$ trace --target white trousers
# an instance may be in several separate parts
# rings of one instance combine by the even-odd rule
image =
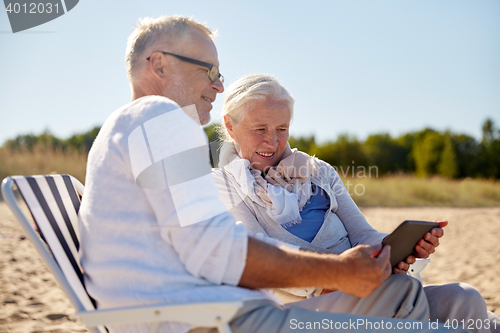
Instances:
[[[305,300],[286,304],[287,309],[294,306],[316,311],[346,313],[389,318],[400,318],[436,322],[452,326],[463,325],[472,332],[481,333],[500,332],[500,323],[493,323],[489,317],[484,299],[474,287],[464,283],[457,283],[437,286],[431,285],[423,287],[417,280],[405,275],[391,275],[384,284],[367,297],[361,298],[339,292],[334,292]],[[422,298],[422,288],[425,293]]]
[[[298,307],[315,311],[341,313],[347,313],[366,316],[371,316],[389,318],[397,318],[424,321],[429,321],[430,317],[429,305],[426,296],[419,281],[406,275],[393,274],[382,285],[366,297],[362,298],[347,294],[338,291],[296,302],[286,303],[285,308]]]
[[[437,333],[453,331],[466,332],[467,329],[473,332],[499,332],[500,322],[495,325],[490,316],[489,329],[487,327],[488,314],[484,300],[476,289],[467,284],[459,283],[440,286],[430,286],[422,287],[419,281],[406,275],[391,275],[383,284],[367,297],[361,298],[339,292],[335,292],[297,302],[289,303],[282,309],[267,301],[247,301],[230,325],[234,333],[273,332],[379,332],[403,331],[407,333],[427,332]],[[216,333],[214,329],[199,328],[192,331],[194,333]],[[449,327],[444,326],[448,320]],[[466,329],[462,327],[463,322]]]

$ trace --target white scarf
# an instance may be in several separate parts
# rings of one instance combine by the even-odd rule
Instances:
[[[254,169],[250,169],[250,161],[241,158],[239,154],[239,147],[234,143],[225,142],[221,148],[219,162],[219,167],[230,173],[233,176],[240,187],[242,193],[249,197],[252,201],[266,209],[268,215],[275,221],[285,227],[302,222],[301,221],[300,211],[312,196],[311,183],[312,165],[310,156],[295,149],[291,150],[288,144],[282,159],[277,166],[271,168],[265,178],[262,177],[261,171]]]

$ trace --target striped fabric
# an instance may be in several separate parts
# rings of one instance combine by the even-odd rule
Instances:
[[[80,197],[83,193],[83,185],[74,178],[68,175],[47,175],[43,176],[15,176],[11,177],[16,184],[33,217],[41,237],[45,241],[71,287],[86,310],[94,310],[95,306],[92,299],[88,295],[83,283],[83,271],[79,264],[78,251],[79,247],[78,230],[78,213],[80,206]],[[101,326],[98,331],[107,332]],[[79,190],[78,194],[75,187]]]

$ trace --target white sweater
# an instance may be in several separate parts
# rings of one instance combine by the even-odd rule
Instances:
[[[180,107],[169,99],[157,96],[147,96],[131,102],[110,115],[101,129],[89,154],[86,178],[86,186],[80,211],[81,265],[85,272],[85,283],[89,293],[97,302],[98,308],[108,308],[160,303],[166,304],[198,301],[237,300],[268,298],[267,292],[237,287],[245,264],[247,249],[247,232],[244,226],[236,224],[232,214],[219,210],[223,206],[219,199],[207,162],[208,176],[190,175],[191,169],[199,173],[200,168],[186,165],[183,183],[171,184],[169,179],[167,189],[146,189],[136,184],[134,176],[137,166],[132,165],[130,156],[129,135],[140,126],[149,144],[150,161],[136,163],[164,163],[164,171],[166,165],[190,147],[200,147],[199,137],[207,142],[202,129],[183,112],[173,112]],[[180,227],[180,216],[195,215],[206,208],[210,218],[198,223]],[[188,325],[169,322],[162,325],[161,331],[183,332],[189,329]],[[148,326],[128,325],[110,329],[114,332],[146,332]],[[151,124],[159,124],[156,117],[168,114],[169,119],[158,132],[151,134]],[[162,157],[169,157],[159,162],[157,152],[152,148],[160,143]]]

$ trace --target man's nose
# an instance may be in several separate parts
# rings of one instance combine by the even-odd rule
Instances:
[[[222,82],[221,82],[220,78],[215,81],[217,82],[213,82],[212,87],[213,85],[213,87],[217,92],[218,93],[222,93],[224,91],[224,87]]]

